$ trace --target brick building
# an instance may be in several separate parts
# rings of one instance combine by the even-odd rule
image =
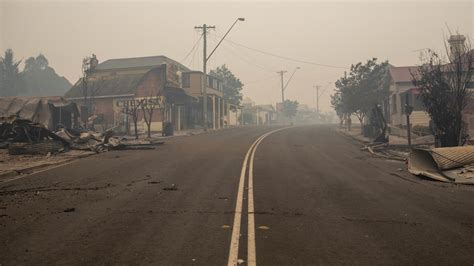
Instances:
[[[97,116],[96,123],[103,128],[117,127],[115,129],[124,131],[131,126],[131,119],[124,111],[126,103],[133,99],[140,99],[157,96],[164,100],[164,109],[155,110],[152,121],[152,131],[159,131],[163,130],[163,122],[171,122],[176,131],[193,127],[197,118],[197,98],[187,94],[181,87],[181,77],[183,72],[189,72],[188,68],[177,62],[164,56],[153,56],[136,58],[112,59],[96,65],[92,60],[87,79],[79,79],[65,95],[67,99],[76,102],[81,108],[81,115],[83,120],[92,115]],[[139,127],[144,129],[143,114],[139,114]],[[88,93],[84,98],[84,91]],[[91,110],[91,114],[86,113]]]

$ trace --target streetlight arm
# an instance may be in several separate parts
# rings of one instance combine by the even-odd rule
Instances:
[[[213,54],[222,42],[232,29],[238,21],[243,21],[243,19],[242,18],[238,18],[232,25],[221,39],[219,42],[209,55],[206,59],[207,62]]]
[[[298,68],[296,68],[293,72],[292,74],[286,83],[283,89],[286,90],[286,89],[288,85],[295,73]]]
[[[328,85],[332,83],[333,82],[328,82],[328,83],[325,87],[323,91],[318,95],[321,96],[327,91],[328,87]]]

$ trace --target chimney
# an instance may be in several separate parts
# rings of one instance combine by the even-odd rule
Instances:
[[[466,38],[464,35],[458,35],[451,35],[449,39],[448,40],[450,52],[449,58],[452,60],[460,56],[461,55],[465,52],[464,49],[465,49],[464,45]]]

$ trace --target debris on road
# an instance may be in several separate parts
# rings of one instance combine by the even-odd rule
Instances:
[[[408,171],[415,175],[419,175],[443,182],[449,182],[469,184],[474,184],[474,146],[460,146],[458,147],[451,147],[427,149],[413,149],[408,160]]]
[[[67,208],[62,212],[73,212],[77,209],[74,208]]]
[[[174,184],[173,184],[169,187],[162,188],[164,189],[162,190],[169,191],[177,191],[178,189],[176,185]]]
[[[395,160],[404,161],[408,158],[409,153],[407,148],[401,147],[397,147],[390,145],[387,143],[377,143],[367,144],[360,150],[365,150],[369,151],[372,155],[375,155],[383,158]]]

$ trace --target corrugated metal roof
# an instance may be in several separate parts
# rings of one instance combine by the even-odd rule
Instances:
[[[440,170],[445,170],[463,166],[471,164],[474,162],[474,146],[461,146],[459,147],[453,147],[435,148],[431,150],[431,154],[434,160],[437,164]]]
[[[16,116],[23,119],[27,119],[36,122],[41,123],[48,126],[48,121],[52,115],[49,106],[65,108],[70,111],[76,114],[79,112],[75,103],[69,102],[62,97],[56,96],[51,97],[0,97],[0,118],[7,118],[11,116]]]
[[[96,70],[107,70],[118,69],[131,68],[150,67],[154,67],[159,66],[166,63],[170,64],[174,64],[178,66],[183,71],[190,71],[190,69],[178,62],[165,56],[150,56],[148,57],[122,58],[116,59],[110,59],[103,62],[99,64],[96,68]]]
[[[126,94],[135,94],[136,87],[137,87],[141,80],[145,75],[143,74],[132,74],[128,75],[118,75],[113,77],[95,80],[96,81],[88,81],[88,88],[90,91],[95,90],[95,96],[119,95]],[[65,95],[66,98],[75,98],[83,96],[83,84],[81,78]]]

